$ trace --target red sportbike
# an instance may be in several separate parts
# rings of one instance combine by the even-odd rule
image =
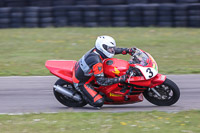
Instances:
[[[105,100],[104,104],[126,104],[139,102],[143,101],[143,96],[150,102],[156,105],[161,106],[169,106],[177,102],[180,96],[180,91],[178,87],[174,82],[169,79],[164,75],[158,73],[158,67],[156,62],[150,54],[140,49],[136,49],[135,53],[131,57],[129,61],[113,58],[105,59],[103,62],[103,68],[105,76],[112,78],[121,76],[126,74],[128,78],[125,83],[119,83],[108,86],[100,86],[95,82],[93,83],[94,89],[98,92],[103,96]],[[77,61],[73,60],[48,60],[45,65],[50,71],[53,74],[59,78],[55,84],[53,88],[54,94],[57,100],[64,105],[70,107],[83,107],[88,103],[84,99],[82,95],[74,88],[72,80],[72,75],[74,66]]]

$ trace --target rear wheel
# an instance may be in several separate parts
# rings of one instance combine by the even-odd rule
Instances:
[[[65,96],[62,94],[56,91],[54,87],[53,90],[53,91],[56,98],[60,103],[66,106],[71,107],[82,107],[86,105],[87,103],[84,101],[79,102],[72,99],[66,96]],[[56,83],[54,84],[57,85],[58,85],[62,87],[70,90],[75,91],[74,86],[72,84],[65,81],[61,79],[58,79]]]
[[[180,91],[178,87],[174,82],[169,79],[166,79],[164,83],[161,85],[157,86],[154,88],[153,89],[158,92],[160,96],[157,96],[159,95],[155,93],[152,89],[148,89],[143,93],[145,98],[150,102],[153,104],[160,106],[169,106],[175,104],[179,99],[180,95]]]

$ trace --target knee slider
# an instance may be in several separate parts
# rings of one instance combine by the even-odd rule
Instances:
[[[102,107],[104,103],[104,99],[102,98],[93,103],[93,106],[96,107]]]

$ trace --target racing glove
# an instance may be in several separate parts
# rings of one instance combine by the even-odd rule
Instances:
[[[134,55],[135,52],[137,48],[135,47],[131,48],[128,48],[128,52],[126,53],[129,53],[131,56]]]
[[[127,75],[123,75],[119,77],[118,80],[119,83],[125,83],[127,78]]]

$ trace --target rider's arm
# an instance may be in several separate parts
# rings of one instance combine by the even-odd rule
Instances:
[[[129,48],[117,48],[116,46],[115,50],[115,54],[127,54],[129,52]]]
[[[96,81],[99,85],[104,86],[113,85],[111,84],[119,83],[119,78],[106,78],[103,76],[97,76],[96,74],[95,79],[96,77]]]
[[[115,50],[115,54],[123,54],[124,55],[128,53],[129,53],[131,56],[133,52],[134,54],[134,48],[117,48],[116,46]]]
[[[133,52],[132,49],[133,48],[117,48],[116,46],[115,50],[115,54],[121,54],[125,55],[125,54]]]
[[[95,64],[93,67],[94,77],[95,75],[96,81],[99,85],[106,86],[121,82],[125,82],[125,77],[112,78],[108,78],[104,77],[103,68],[103,64],[101,63],[97,63],[99,64]]]

